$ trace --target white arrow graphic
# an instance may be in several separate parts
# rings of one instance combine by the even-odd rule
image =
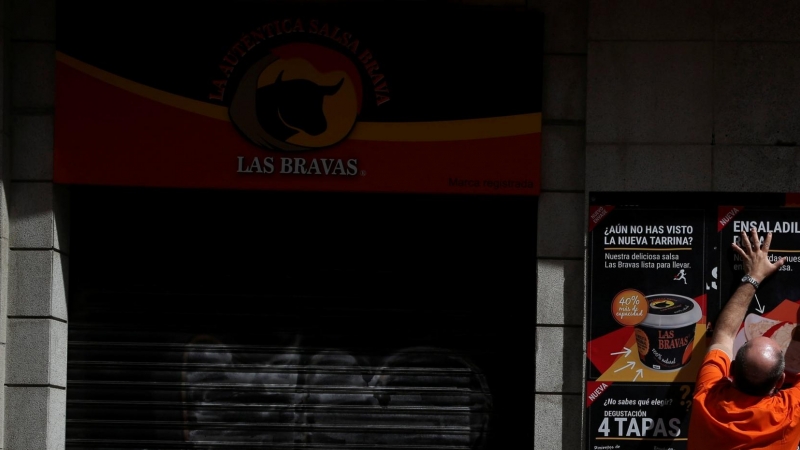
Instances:
[[[622,351],[610,353],[610,355],[617,355],[624,354],[625,356],[626,357],[630,355],[631,351],[629,348],[625,347],[623,347],[624,351]]]
[[[765,307],[761,305],[756,294],[754,297],[757,303],[758,307],[754,309],[758,312],[763,315]]]
[[[634,381],[641,376],[643,377],[643,374],[642,369],[638,369],[636,373],[636,375],[633,380]]]
[[[635,363],[631,361],[632,362],[629,362],[624,366],[614,371],[617,372],[618,372],[624,369],[629,368],[633,368],[635,365]]]

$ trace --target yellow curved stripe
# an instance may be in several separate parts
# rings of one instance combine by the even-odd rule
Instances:
[[[85,63],[60,52],[56,52],[56,60],[84,73],[114,86],[158,102],[177,108],[220,120],[229,121],[227,108],[190,99],[150,87],[124,78]]]
[[[541,132],[541,113],[536,113],[488,118],[446,121],[426,122],[393,122],[389,123],[371,122],[358,122],[350,135],[348,139],[377,141],[444,141],[467,140],[525,135]]]
[[[382,141],[444,141],[467,140],[525,135],[541,132],[541,112],[490,118],[427,122],[358,122],[347,139],[355,140]],[[60,52],[56,52],[56,60],[88,75],[119,88],[160,103],[222,121],[230,121],[226,107],[190,99],[141,84],[100,69]]]

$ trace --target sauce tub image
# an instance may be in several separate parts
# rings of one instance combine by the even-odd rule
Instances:
[[[646,297],[649,305],[649,312],[643,321],[635,326],[635,335],[637,343],[639,356],[642,363],[649,368],[661,371],[671,371],[679,369],[684,366],[690,361],[693,348],[696,324],[702,317],[702,312],[698,303],[690,298],[673,294],[655,294]]]

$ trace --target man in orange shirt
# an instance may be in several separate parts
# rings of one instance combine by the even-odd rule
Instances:
[[[723,450],[766,449],[797,450],[800,439],[800,384],[787,389],[780,389],[785,381],[783,352],[777,342],[767,337],[758,337],[747,342],[737,351],[735,360],[731,363],[733,341],[746,314],[749,305],[760,283],[783,265],[784,258],[772,263],[767,258],[772,235],[768,233],[762,246],[754,228],[749,237],[742,231],[741,246],[732,243],[733,248],[742,258],[746,274],[739,286],[721,312],[710,340],[708,349],[697,378],[688,436],[688,450],[718,449]]]

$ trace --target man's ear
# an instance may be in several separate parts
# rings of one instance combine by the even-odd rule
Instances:
[[[786,377],[785,373],[782,373],[779,378],[776,382],[775,387],[774,386],[775,391],[779,390],[783,385],[785,381],[785,377]]]

